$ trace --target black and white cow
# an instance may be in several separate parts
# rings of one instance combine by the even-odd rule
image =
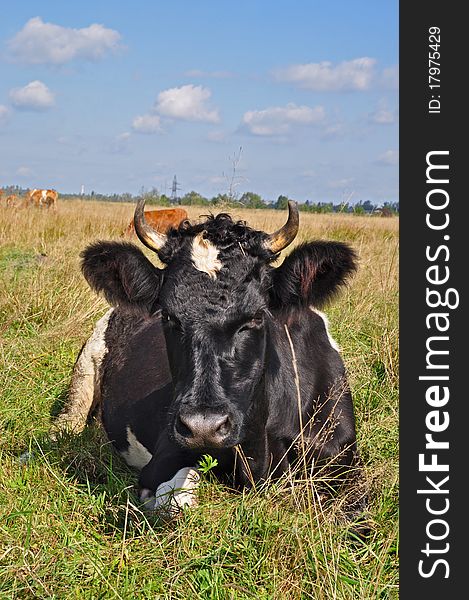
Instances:
[[[92,244],[82,254],[82,269],[87,282],[114,307],[100,320],[75,364],[69,401],[58,421],[59,427],[82,428],[90,411],[99,406],[107,435],[128,464],[140,470],[140,497],[152,509],[168,501],[169,491],[173,509],[195,502],[194,489],[198,480],[197,464],[204,452],[217,459],[216,475],[242,487],[285,473],[298,459],[301,448],[306,446],[306,462],[311,472],[322,469],[338,481],[347,480],[351,471],[359,471],[353,405],[340,352],[328,332],[328,322],[318,309],[335,294],[357,267],[355,252],[340,242],[315,241],[298,245],[279,267],[272,266],[280,251],[293,241],[298,231],[299,217],[296,205],[290,201],[288,222],[274,234],[257,231],[225,214],[209,217],[203,223],[191,224],[187,221],[162,236],[145,222],[143,201],[138,202],[135,213],[135,229],[141,241],[155,252],[166,268],[158,268],[133,244],[101,241]]]

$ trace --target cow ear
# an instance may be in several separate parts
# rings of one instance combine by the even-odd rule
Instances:
[[[281,266],[275,269],[273,273],[273,285],[271,289],[271,299],[273,308],[278,308],[297,305],[308,306],[312,305],[319,308],[333,296],[346,282],[348,278],[356,269],[356,252],[345,243],[335,242],[317,241],[303,244],[295,248],[285,259]]]
[[[129,243],[111,242],[101,241],[91,245],[81,253],[82,261],[82,271],[86,280],[95,291],[103,294],[111,306],[118,306],[137,313],[150,314],[156,309],[162,278],[162,270],[155,267],[135,245]]]

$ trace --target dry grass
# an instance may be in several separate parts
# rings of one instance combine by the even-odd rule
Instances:
[[[344,215],[301,215],[299,242],[316,238],[350,241],[360,255],[360,268],[351,285],[328,310],[333,335],[342,347],[354,394],[359,441],[371,494],[372,534],[367,541],[352,540],[338,517],[339,502],[325,504],[309,480],[294,484],[287,480],[252,493],[234,494],[207,478],[200,489],[200,506],[184,514],[177,522],[165,527],[147,519],[139,510],[133,491],[135,477],[113,453],[99,428],[91,426],[80,438],[64,438],[53,444],[45,438],[52,414],[57,412],[65,396],[76,354],[107,305],[88,289],[79,271],[79,252],[95,238],[117,239],[134,212],[131,205],[59,200],[58,211],[0,208],[0,272],[3,284],[0,294],[1,373],[0,438],[0,598],[203,598],[344,599],[397,598],[397,459],[398,455],[397,382],[397,316],[398,220]],[[277,211],[235,211],[231,213],[257,228],[272,231],[282,224],[286,215]],[[204,208],[188,208],[191,219],[204,213]],[[32,458],[26,462],[18,457],[29,448]]]

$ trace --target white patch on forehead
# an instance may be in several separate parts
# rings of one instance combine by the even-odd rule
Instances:
[[[45,200],[47,196],[47,190],[43,190],[41,191],[42,199]]]
[[[321,317],[324,323],[327,336],[330,343],[333,348],[338,352],[340,352],[340,348],[336,341],[334,340],[330,334],[329,329],[329,321],[327,317],[324,313],[312,306],[310,306],[310,309],[319,316]]]
[[[197,270],[207,273],[212,279],[216,279],[216,274],[223,266],[221,262],[217,257],[219,252],[217,248],[209,241],[203,238],[203,232],[201,232],[193,239],[191,258],[194,265]]]
[[[177,472],[172,479],[159,485],[153,497],[147,489],[142,489],[140,493],[140,499],[144,504],[145,510],[158,510],[170,516],[177,514],[183,507],[197,506],[197,500],[196,491],[200,480],[200,476],[197,470],[192,467],[184,467]]]
[[[140,470],[151,460],[152,454],[138,440],[128,425],[126,429],[127,433],[127,439],[129,446],[127,450],[121,452],[121,454],[128,465],[136,468]]]

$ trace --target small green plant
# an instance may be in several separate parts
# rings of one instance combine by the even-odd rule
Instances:
[[[206,475],[213,469],[218,465],[218,460],[210,455],[208,454],[204,454],[199,461],[198,467],[201,473]]]

